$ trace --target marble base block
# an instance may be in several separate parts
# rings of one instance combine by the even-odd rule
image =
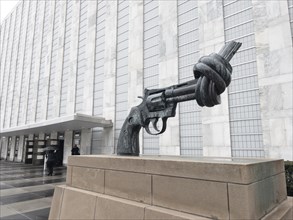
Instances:
[[[66,185],[56,186],[52,202],[49,219],[250,219],[292,219],[293,202],[292,198],[287,198],[283,160],[252,159],[220,158],[203,158],[155,156],[127,157],[115,156],[87,155],[89,156],[69,156]]]

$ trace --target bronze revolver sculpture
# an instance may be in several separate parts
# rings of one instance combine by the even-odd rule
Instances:
[[[139,134],[141,127],[144,127],[149,134],[156,135],[163,133],[166,129],[167,125],[167,118],[175,116],[176,112],[177,103],[195,99],[200,106],[214,107],[213,106],[221,103],[220,94],[222,94],[229,85],[231,81],[232,68],[229,62],[242,44],[238,42],[231,41],[222,48],[218,54],[213,53],[208,56],[204,56],[199,59],[199,62],[194,65],[193,71],[195,79],[187,82],[159,89],[145,89],[141,104],[132,108],[129,114],[123,124],[119,137],[117,145],[117,155],[124,155],[139,156]],[[158,122],[160,118],[162,121],[161,129],[158,128]],[[152,132],[149,127],[151,121],[155,132]]]

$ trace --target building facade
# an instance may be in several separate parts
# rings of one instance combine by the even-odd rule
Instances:
[[[232,40],[242,42],[242,46],[231,62],[233,68],[232,81],[228,89],[221,95],[222,104],[211,108],[200,108],[195,101],[180,103],[177,108],[176,117],[169,119],[166,132],[158,136],[152,136],[141,130],[140,139],[141,154],[164,155],[235,157],[255,157],[292,159],[292,51],[293,29],[293,1],[233,0],[152,1],[146,0],[88,1],[84,0],[68,1],[54,0],[56,1],[21,1],[1,24],[1,142],[1,158],[14,161],[38,164],[43,162],[43,147],[52,145],[60,149],[62,161],[65,165],[73,143],[79,145],[82,154],[115,154],[119,133],[130,108],[141,103],[137,97],[142,95],[145,88],[160,88],[184,82],[193,79],[193,66],[201,56],[216,52],[226,43]]]

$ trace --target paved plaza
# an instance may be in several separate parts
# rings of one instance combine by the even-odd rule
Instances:
[[[35,220],[48,219],[55,185],[64,184],[66,177],[66,167],[55,167],[53,176],[47,176],[43,166],[36,166],[13,162],[9,162],[1,160],[0,165],[0,219],[26,220],[28,219]]]

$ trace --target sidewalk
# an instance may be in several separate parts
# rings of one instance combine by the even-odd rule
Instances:
[[[43,166],[36,166],[19,163],[0,160],[0,219],[27,220],[29,219],[34,220],[48,219],[55,185],[64,184],[66,176],[66,167],[55,167],[53,176],[47,176],[43,169]]]

